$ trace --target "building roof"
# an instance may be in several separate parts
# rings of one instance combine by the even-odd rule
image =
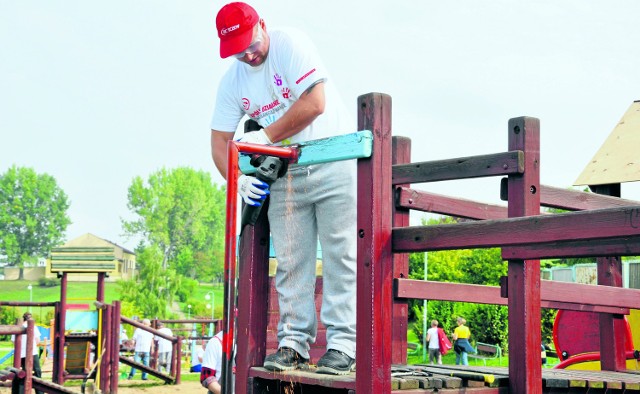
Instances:
[[[116,248],[116,249],[120,249],[124,252],[130,254],[134,254],[136,253],[126,248],[112,242],[99,237],[90,233],[85,234],[67,242],[62,247],[92,246],[96,247],[105,246],[112,246]]]
[[[640,100],[633,102],[604,143],[574,183],[575,186],[582,185],[595,185],[610,184],[639,181],[640,177],[640,142]]]

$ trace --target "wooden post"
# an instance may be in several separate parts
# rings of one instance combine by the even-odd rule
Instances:
[[[393,299],[392,354],[392,363],[397,364],[406,364],[407,360],[407,335],[408,313],[408,299]],[[406,137],[393,136],[392,141],[392,164],[405,164],[411,162],[411,140]],[[409,253],[397,253],[393,255],[393,278],[407,279],[409,268]],[[393,218],[393,227],[404,227],[409,226],[410,210],[406,208],[398,207],[393,202],[392,206]],[[395,190],[399,187],[410,187],[409,183],[400,185],[393,185]],[[396,193],[394,193],[394,202],[396,197]]]
[[[508,321],[509,333],[509,392],[535,394],[542,393],[542,380],[540,351],[541,341],[540,285],[540,269],[539,260],[524,260],[514,259],[508,261],[508,301],[509,317]],[[508,151],[520,150],[525,152],[524,174],[508,175],[508,217],[540,215],[540,131],[538,119],[527,117],[509,119],[508,142]]]
[[[13,367],[17,369],[22,369],[21,362],[21,355],[22,341],[25,340],[22,335],[17,335],[16,333],[14,341],[14,348]],[[23,321],[22,316],[16,319],[15,324],[21,327],[23,326]]]
[[[601,370],[618,371],[626,369],[625,338],[622,334],[626,329],[623,315],[615,314],[607,314],[601,313],[599,317],[600,349]],[[622,265],[620,257],[601,257],[597,259],[597,279],[598,285],[621,287],[623,286],[622,270]],[[615,184],[593,185],[589,186],[592,192],[603,195],[621,197],[621,186],[619,182]]]
[[[176,367],[175,380],[175,384],[180,384],[181,382],[181,361],[182,337],[178,335],[177,346],[178,351],[176,352],[178,356],[176,358]]]
[[[372,157],[358,160],[358,171],[357,268],[357,298],[356,393],[391,393],[391,343],[392,331],[391,327],[393,294],[392,287],[393,276],[391,238],[391,225],[393,197],[391,181],[391,96],[379,93],[371,93],[358,97],[358,130],[371,130],[375,136]]]
[[[106,393],[110,393],[110,381],[109,377],[112,345],[112,341],[117,341],[118,335],[112,331],[113,306],[109,305],[105,305],[105,307],[102,311],[102,321],[98,323],[101,325],[100,332],[101,336],[98,336],[98,343],[96,347],[96,354],[98,358],[96,362],[100,361],[99,372],[99,380],[97,380],[100,391]],[[97,349],[105,353],[101,356]]]
[[[63,272],[61,279],[61,290],[59,314],[57,317],[58,322],[56,331],[59,336],[58,345],[60,346],[54,352],[54,362],[57,366],[56,374],[53,377],[54,382],[61,385],[64,384],[64,367],[65,329],[66,321],[67,299],[68,277],[67,273]]]
[[[119,375],[119,366],[120,344],[120,338],[121,332],[120,328],[121,316],[121,301],[113,301],[112,318],[112,331],[114,338],[118,338],[112,342],[112,348],[110,362],[110,394],[117,394]]]
[[[35,325],[35,321],[31,318],[27,320],[25,355],[24,370],[26,374],[24,381],[24,393],[31,393],[32,389],[33,363],[34,335]],[[18,358],[19,360],[21,355],[18,351]],[[15,352],[14,357],[15,359]]]
[[[106,273],[104,272],[100,272],[96,274],[98,275],[97,285],[97,291],[96,300],[99,302],[104,303],[105,287],[105,281]]]
[[[241,238],[239,252],[239,267],[238,288],[243,290],[238,293],[237,344],[236,363],[235,392],[239,394],[248,392],[248,373],[250,368],[254,366],[262,366],[266,354],[267,328],[268,321],[267,317],[269,301],[269,283],[268,279],[269,261],[269,225],[267,217],[268,204],[267,200],[255,225],[246,227]]]
[[[624,315],[619,314],[599,313],[600,354],[601,370],[618,371],[626,370],[625,337],[624,333],[626,330],[624,319]],[[622,272],[622,265],[620,257],[601,257],[597,259],[597,271],[598,285],[621,287],[623,283]]]

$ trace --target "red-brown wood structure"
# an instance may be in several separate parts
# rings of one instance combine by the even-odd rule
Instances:
[[[410,139],[391,136],[391,98],[385,94],[371,93],[358,98],[358,130],[371,130],[374,135],[373,155],[358,162],[358,189],[357,368],[355,374],[337,378],[307,373],[273,373],[260,368],[266,354],[269,301],[268,261],[269,229],[264,213],[254,227],[243,233],[239,254],[237,362],[236,392],[286,392],[283,386],[304,387],[307,392],[392,393],[391,364],[406,364],[407,298],[431,299],[508,305],[509,311],[509,359],[508,376],[503,387],[459,388],[454,392],[537,393],[554,391],[544,381],[539,350],[541,341],[540,307],[600,312],[600,348],[610,350],[602,353],[602,370],[611,374],[607,388],[640,390],[640,375],[614,377],[625,371],[624,337],[613,335],[630,308],[640,308],[640,290],[622,288],[620,255],[640,255],[640,203],[609,196],[565,190],[540,184],[540,130],[538,118],[522,117],[509,120],[507,129],[508,143],[506,151],[500,153],[417,163],[410,163]],[[500,287],[408,280],[408,252],[502,247],[502,257],[508,261],[508,273]],[[502,177],[500,195],[508,203],[505,207],[438,195],[409,188],[413,184],[479,177]],[[598,256],[598,286],[541,281],[539,259],[545,258]],[[455,224],[409,227],[409,210],[425,211],[477,220]],[[541,215],[540,206],[579,211],[552,215]],[[612,187],[598,187],[596,192],[619,189]],[[585,384],[584,393],[591,387]]]

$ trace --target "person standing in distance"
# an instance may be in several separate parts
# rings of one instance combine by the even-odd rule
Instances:
[[[41,335],[39,329],[34,324],[34,332],[33,349],[31,349],[33,358],[33,376],[40,378],[42,377],[42,372],[40,363],[39,350],[38,346],[41,341]],[[20,351],[21,367],[24,371],[26,362],[27,348],[27,336],[26,333],[21,335],[21,347]],[[25,312],[23,315],[23,327],[27,327],[27,321],[32,318],[31,312]],[[22,394],[24,391],[24,385],[20,384],[18,391]],[[12,335],[11,340],[15,343],[15,335]],[[36,390],[36,394],[42,394],[43,392],[39,390]]]
[[[319,373],[346,374],[355,369],[356,287],[356,160],[349,160],[290,168],[286,176],[269,186],[251,175],[240,175],[238,182],[239,194],[247,205],[260,205],[270,193],[268,216],[277,260],[276,283],[280,314],[278,326],[278,351],[265,357],[264,368],[281,371],[308,368],[310,344],[315,342],[318,324],[314,305],[315,267],[318,239],[322,248],[323,260],[323,294],[321,319],[327,330],[327,351],[317,363]],[[223,177],[227,176],[227,142],[232,139],[243,116],[248,116],[263,128],[245,135],[238,141],[250,143],[282,145],[340,135],[353,131],[354,126],[314,46],[306,35],[294,29],[269,30],[254,8],[241,1],[222,6],[216,18],[221,58],[233,56],[237,61],[233,62],[221,80],[211,124],[211,145],[213,161]]]
[[[138,327],[134,331],[132,339],[135,344],[134,362],[141,363],[146,366],[149,366],[150,356],[153,349],[153,344],[154,334]],[[130,380],[135,376],[136,369],[132,367],[127,378]],[[151,323],[149,319],[142,319],[142,325],[149,327]],[[146,371],[142,371],[142,380],[148,380]]]
[[[427,330],[427,335],[426,340],[428,343],[428,352],[429,362],[432,366],[436,361],[438,364],[442,364],[442,356],[440,350],[440,346],[438,334],[438,321],[434,319],[431,323],[431,328]]]
[[[166,373],[171,373],[171,355],[173,346],[172,342],[166,339],[162,338],[158,336],[154,336],[154,341],[158,342],[157,343],[158,353],[158,361],[156,367],[160,373],[164,367]],[[163,322],[157,321],[157,331],[165,335],[169,336],[173,336],[172,330],[165,326]]]

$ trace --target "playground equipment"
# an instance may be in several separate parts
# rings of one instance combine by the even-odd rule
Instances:
[[[180,384],[181,380],[181,351],[183,338],[179,336],[177,337],[165,335],[165,334],[153,328],[144,325],[137,321],[124,317],[120,316],[119,322],[131,325],[139,329],[147,331],[153,334],[157,337],[165,339],[172,343],[172,348],[169,374],[163,373],[155,369],[153,364],[147,366],[135,361],[128,357],[120,355],[118,359],[122,363],[130,366],[136,369],[147,373],[159,378],[168,384]]]
[[[553,336],[554,344],[560,363],[553,368],[596,370],[600,370],[600,357],[601,351],[599,337],[599,314],[590,312],[559,310],[554,323]],[[626,368],[630,370],[638,370],[638,362],[639,356],[637,348],[634,348],[634,342],[630,324],[625,316],[622,316],[623,324],[615,327],[618,331],[614,335],[624,337]]]
[[[0,380],[5,386],[7,381],[10,381],[12,392],[18,392],[20,385],[25,393],[30,393],[32,389],[40,390],[46,393],[63,394],[81,394],[78,392],[64,387],[55,383],[49,382],[37,377],[33,376],[33,357],[32,352],[26,351],[24,365],[19,357],[14,358],[13,366],[0,370]],[[34,336],[35,325],[32,319],[27,320],[26,328],[22,323],[22,319],[18,319],[16,326],[0,326],[0,335],[15,335],[14,348],[14,354],[18,354],[21,347],[24,333],[26,335],[26,349],[33,349],[35,334]]]
[[[571,392],[585,392],[594,388],[640,390],[640,375],[627,373],[625,337],[613,335],[631,309],[640,309],[640,290],[621,288],[621,264],[618,255],[640,255],[640,203],[609,196],[570,191],[540,184],[539,122],[536,118],[523,117],[511,119],[508,125],[508,151],[500,153],[419,163],[410,163],[410,139],[391,136],[391,99],[387,95],[372,93],[358,98],[358,129],[373,131],[372,156],[358,160],[358,201],[357,372],[344,378],[305,372],[275,373],[261,368],[270,341],[267,337],[268,311],[271,304],[267,268],[269,230],[265,214],[243,233],[239,250],[238,301],[238,326],[244,329],[237,339],[236,393],[306,389],[340,393],[392,393],[392,364],[406,364],[407,298],[508,305],[509,311],[509,349],[509,367],[500,370],[501,377],[482,384],[487,392],[538,393],[572,385]],[[603,372],[597,376],[584,371],[542,370],[540,355],[540,307],[559,309],[597,312],[600,348],[607,349],[601,360]],[[503,259],[508,260],[508,275],[499,287],[414,280],[408,280],[408,253],[452,249],[484,248],[501,246]],[[506,207],[444,196],[413,189],[409,185],[447,180],[502,176],[500,194],[507,203]],[[541,281],[539,259],[545,258],[598,256],[598,286]],[[410,209],[477,220],[458,224],[408,227]],[[227,304],[235,295],[235,267],[231,263],[225,270]],[[470,386],[472,379],[463,378],[464,387],[441,386],[440,392],[476,392],[484,389]],[[540,216],[540,206],[554,207],[577,212]],[[224,327],[228,337],[233,334],[234,321],[226,310]],[[616,188],[605,185],[591,188],[598,193],[615,192]],[[235,212],[235,206],[228,201],[227,212]],[[432,377],[444,375],[440,366]],[[231,350],[231,341],[225,341],[227,351]],[[235,173],[230,161],[229,174]],[[459,369],[450,373],[460,375]]]

